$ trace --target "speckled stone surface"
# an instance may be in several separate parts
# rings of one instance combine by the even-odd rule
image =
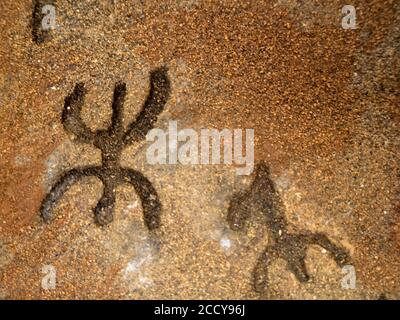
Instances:
[[[204,1],[200,0],[136,1],[111,0],[57,1],[56,16],[57,27],[42,44],[32,42],[32,1],[21,0],[16,2],[1,1],[0,9],[0,299],[190,299],[355,299],[400,298],[400,262],[399,73],[400,7],[398,1],[358,0],[352,2],[357,11],[357,30],[343,30],[340,25],[342,1],[302,1],[290,0],[268,1]],[[177,120],[180,128],[253,128],[255,132],[255,159],[267,162],[285,208],[290,231],[301,229],[323,233],[350,252],[357,277],[356,289],[341,288],[342,271],[322,248],[313,245],[307,252],[306,264],[310,275],[310,282],[300,283],[286,267],[285,261],[277,260],[269,270],[270,294],[258,294],[252,286],[252,272],[258,257],[268,243],[268,229],[259,213],[254,212],[243,231],[230,231],[226,218],[231,196],[251,184],[252,176],[237,176],[233,165],[149,165],[146,160],[146,142],[134,143],[123,151],[121,165],[142,171],[154,185],[163,206],[161,228],[150,233],[144,225],[140,200],[130,185],[118,186],[114,221],[104,228],[96,225],[91,211],[101,196],[103,186],[96,178],[87,178],[71,187],[58,204],[53,219],[45,224],[38,214],[43,198],[62,173],[71,168],[101,163],[100,151],[89,144],[80,143],[63,129],[61,118],[65,98],[78,82],[84,82],[88,91],[82,118],[92,130],[106,127],[110,124],[112,94],[115,82],[124,81],[128,85],[123,118],[125,126],[134,119],[149,91],[149,71],[167,65],[171,82],[171,96],[155,127],[166,129],[170,120]],[[57,287],[52,291],[41,287],[43,265],[53,265],[57,271]]]

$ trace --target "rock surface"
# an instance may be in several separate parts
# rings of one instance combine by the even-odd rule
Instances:
[[[32,41],[32,0],[0,3],[0,299],[85,299],[89,298],[140,299],[166,298],[231,299],[287,298],[296,299],[400,298],[400,264],[399,71],[400,7],[398,2],[372,0],[352,1],[357,10],[357,30],[342,30],[341,1],[242,1],[177,1],[69,0],[56,2],[56,26],[47,40],[39,44]],[[114,221],[106,227],[96,226],[91,211],[101,197],[103,185],[95,178],[86,178],[72,186],[57,205],[54,218],[45,224],[39,215],[41,201],[62,172],[79,166],[101,164],[100,151],[91,145],[79,143],[63,129],[61,118],[65,98],[78,82],[83,82],[88,90],[82,118],[92,131],[110,125],[112,92],[116,82],[124,81],[127,86],[123,125],[133,121],[149,90],[149,72],[162,65],[168,66],[172,94],[155,127],[166,129],[170,120],[178,120],[180,128],[253,128],[255,133],[255,160],[267,162],[285,208],[290,230],[307,230],[323,233],[350,252],[357,279],[355,289],[342,289],[343,272],[322,248],[313,245],[307,252],[306,264],[310,275],[309,283],[300,283],[281,260],[274,262],[269,271],[269,293],[258,294],[252,286],[252,272],[257,259],[268,243],[268,229],[259,213],[253,212],[244,229],[237,232],[230,230],[226,218],[231,195],[249,187],[252,177],[236,176],[234,165],[149,165],[146,160],[146,142],[135,143],[124,150],[121,165],[140,171],[153,183],[163,205],[161,229],[150,233],[144,225],[140,200],[130,185],[118,186]],[[43,290],[42,285],[44,265],[53,265],[58,273],[55,290]]]

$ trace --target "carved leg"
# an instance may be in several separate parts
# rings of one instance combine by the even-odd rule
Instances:
[[[118,82],[115,86],[112,107],[112,122],[110,130],[113,133],[119,134],[122,133],[123,125],[122,127],[123,115],[123,107],[125,99],[126,93],[126,84],[122,82]]]
[[[292,272],[295,276],[298,281],[302,283],[309,281],[309,276],[305,262],[306,257],[307,249],[309,245],[309,234],[287,234],[287,231],[285,235],[279,242],[279,248],[281,255],[286,261],[288,270]]]
[[[104,226],[112,222],[113,221],[115,202],[116,198],[115,193],[115,187],[114,183],[112,183],[102,180],[104,185],[103,194],[101,198],[97,204],[94,210],[95,220],[99,225]]]
[[[124,169],[123,174],[124,180],[131,184],[135,189],[141,200],[142,208],[143,209],[144,223],[150,231],[159,227],[161,222],[160,216],[161,212],[161,205],[156,191],[149,180],[141,173],[137,171],[129,169]]]
[[[52,216],[52,211],[57,202],[70,187],[81,179],[88,176],[94,176],[99,177],[99,172],[98,168],[94,167],[88,167],[90,168],[73,169],[64,174],[52,188],[45,198],[42,202],[40,210],[40,214],[43,219],[47,222]]]
[[[279,252],[276,246],[268,246],[263,252],[258,259],[253,272],[253,282],[254,290],[259,293],[262,293],[268,290],[268,270],[270,265],[272,261],[276,260],[279,256]]]
[[[64,109],[62,115],[62,122],[66,130],[76,135],[79,141],[91,143],[95,140],[95,134],[86,126],[81,118],[81,111],[84,104],[84,99],[86,94],[86,90],[82,83],[77,83],[75,87],[73,92],[65,98]]]
[[[342,267],[347,264],[349,264],[351,260],[350,256],[347,251],[343,248],[338,246],[331,241],[325,234],[319,233],[315,233],[317,234],[312,234],[309,239],[310,243],[318,245],[330,252],[333,258],[338,265],[338,266]]]
[[[291,260],[287,261],[288,268],[295,276],[298,281],[302,283],[309,281],[309,277],[306,266],[305,261],[305,257],[303,258],[298,258],[295,260]]]

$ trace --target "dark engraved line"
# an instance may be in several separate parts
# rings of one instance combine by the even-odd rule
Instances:
[[[81,118],[81,111],[83,106],[86,93],[83,83],[77,83],[72,93],[65,98],[64,109],[62,115],[62,122],[64,126],[65,130],[75,135],[79,141],[83,142],[92,143],[94,140],[95,135],[83,122]]]
[[[67,131],[76,135],[79,141],[92,143],[101,150],[102,158],[102,165],[97,167],[88,167],[73,169],[62,176],[42,202],[40,212],[45,222],[51,218],[53,208],[64,193],[75,183],[86,176],[95,176],[103,182],[103,192],[102,196],[94,209],[95,221],[102,226],[112,222],[115,203],[115,188],[122,183],[128,183],[133,186],[141,201],[145,225],[151,230],[160,227],[161,204],[157,193],[149,180],[140,172],[120,166],[119,161],[123,148],[130,142],[143,140],[156,121],[159,114],[163,111],[170,93],[170,84],[165,66],[151,72],[150,79],[150,92],[139,115],[125,133],[123,127],[123,109],[126,93],[126,83],[119,82],[115,84],[112,106],[112,119],[110,127],[106,130],[99,130],[92,132],[83,122],[81,118],[81,112],[84,102],[86,91],[82,83],[78,83],[71,94],[66,97],[62,117],[63,126]]]
[[[99,177],[101,170],[100,166],[99,168],[91,167],[93,168],[79,168],[73,169],[63,174],[62,176],[52,188],[45,198],[42,202],[40,210],[42,218],[47,221],[51,218],[53,208],[62,196],[72,185],[76,183],[83,178],[88,176],[92,176]]]
[[[243,192],[234,195],[230,203],[228,211],[227,220],[232,230],[239,230],[243,229],[246,221],[249,217],[251,208],[256,205],[262,213],[269,231],[269,237],[272,244],[268,245],[258,259],[253,272],[253,282],[254,290],[260,293],[268,289],[268,268],[272,262],[279,258],[285,260],[287,264],[287,268],[293,273],[299,282],[307,282],[309,278],[305,262],[307,250],[309,246],[315,244],[327,250],[340,267],[350,263],[350,257],[347,251],[333,243],[325,234],[305,231],[298,234],[292,234],[288,232],[288,223],[285,216],[284,206],[280,197],[271,178],[268,166],[263,161],[256,166],[254,179],[249,189]]]
[[[156,191],[148,179],[144,175],[137,171],[129,169],[125,169],[124,172],[125,181],[129,182],[133,186],[135,190],[138,194],[141,200],[143,209],[144,221],[147,227],[151,230],[160,226],[160,222],[161,205],[158,199],[158,196]]]
[[[123,128],[123,106],[125,101],[126,93],[126,84],[121,82],[118,82],[115,87],[112,108],[112,122],[110,130],[114,133],[117,134],[121,135]]]
[[[48,30],[43,30],[42,25],[42,21],[45,15],[42,12],[42,8],[46,5],[51,5],[55,6],[56,2],[56,0],[33,0],[32,3],[33,8],[32,15],[32,20],[31,24],[32,28],[32,41],[36,43],[36,44],[40,44],[43,43],[50,38],[50,31]]]
[[[167,70],[165,66],[161,68],[153,71],[150,77],[151,88],[143,108],[133,123],[129,127],[124,138],[124,143],[127,144],[144,139],[149,130],[153,128],[158,116],[163,110],[165,103],[169,99],[170,87],[170,82],[167,76]]]

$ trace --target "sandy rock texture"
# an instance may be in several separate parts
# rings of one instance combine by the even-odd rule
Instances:
[[[357,29],[341,29],[343,1],[257,0],[200,0],[130,1],[118,0],[50,1],[56,5],[56,27],[48,32],[40,43],[33,41],[33,1],[23,0],[0,2],[0,299],[190,299],[400,299],[400,197],[399,82],[400,4],[394,0],[351,0],[357,12]],[[79,82],[84,83],[87,93],[81,119],[91,130],[104,129],[111,124],[111,104],[115,82],[124,81],[127,87],[123,120],[125,127],[134,120],[149,92],[149,73],[160,66],[167,66],[171,87],[170,96],[156,123],[155,128],[167,129],[169,120],[177,120],[180,128],[255,129],[255,162],[265,161],[270,167],[271,175],[283,204],[289,232],[308,231],[323,233],[349,252],[356,275],[356,288],[344,289],[341,284],[345,274],[323,248],[313,245],[307,250],[306,264],[311,280],[303,283],[298,281],[282,259],[275,260],[268,271],[268,291],[255,292],[252,280],[256,261],[269,242],[269,230],[260,211],[253,208],[244,228],[239,231],[230,230],[226,214],[233,195],[250,187],[253,176],[236,176],[234,165],[151,165],[146,160],[147,141],[134,142],[123,150],[120,165],[143,172],[155,188],[162,204],[161,227],[150,232],[144,224],[140,198],[130,184],[118,185],[113,223],[100,227],[94,222],[92,209],[101,197],[103,186],[98,178],[88,177],[74,184],[57,203],[52,220],[44,222],[39,213],[42,200],[63,172],[80,166],[101,165],[101,152],[91,144],[82,143],[64,129],[61,119],[65,99]],[[56,289],[43,289],[43,267],[49,265],[56,269]]]

